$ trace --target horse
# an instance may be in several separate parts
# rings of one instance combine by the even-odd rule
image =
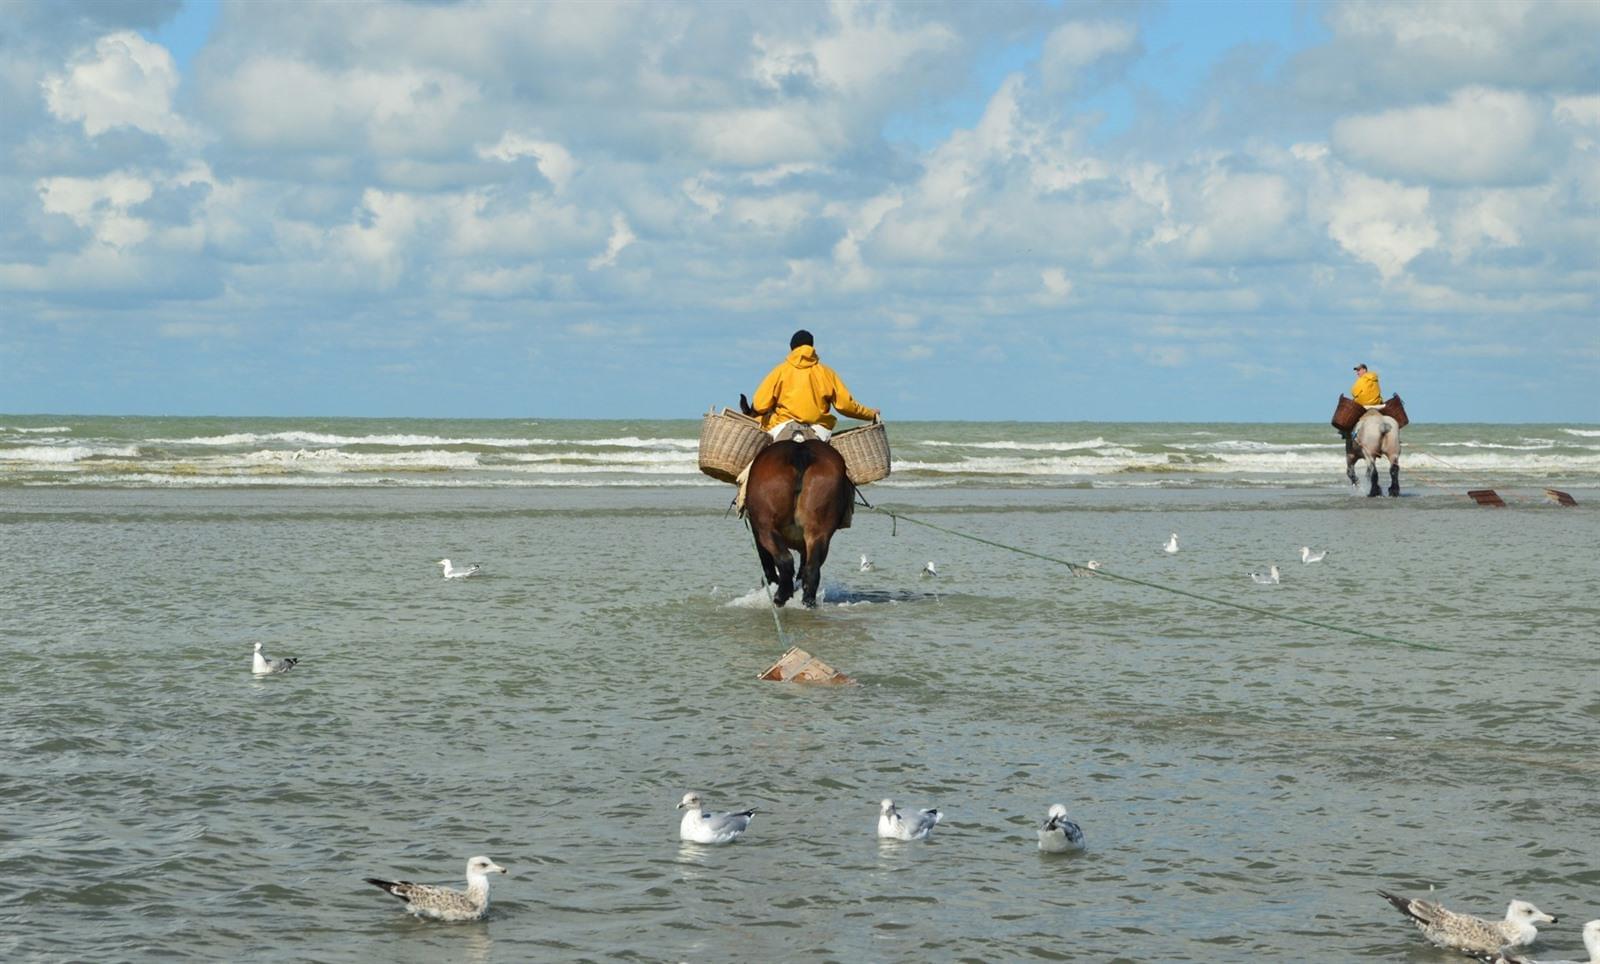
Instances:
[[[1370,483],[1369,498],[1381,495],[1376,460],[1380,455],[1388,459],[1390,482],[1387,494],[1393,498],[1400,494],[1399,482],[1400,430],[1396,420],[1375,410],[1370,410],[1360,418],[1346,443],[1347,475],[1352,485],[1359,484],[1355,468],[1356,461],[1366,460]]]
[[[765,578],[775,586],[774,604],[782,608],[794,594],[795,568],[791,550],[799,552],[803,605],[808,608],[816,607],[821,572],[834,532],[848,523],[856,487],[849,481],[843,456],[829,444],[814,438],[797,438],[769,444],[758,453],[749,469],[744,506]],[[748,414],[748,404],[741,395],[741,402]]]

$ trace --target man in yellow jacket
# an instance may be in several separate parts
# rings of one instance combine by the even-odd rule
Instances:
[[[791,339],[789,356],[766,376],[756,391],[751,406],[763,428],[779,440],[789,422],[807,425],[824,441],[829,439],[837,420],[830,409],[852,418],[870,420],[879,418],[879,410],[858,403],[835,371],[819,362],[811,333],[803,329],[795,332]]]
[[[1365,364],[1357,364],[1353,370],[1358,374],[1350,390],[1350,396],[1355,402],[1369,408],[1381,406],[1383,402],[1378,376],[1376,372],[1369,371]]]

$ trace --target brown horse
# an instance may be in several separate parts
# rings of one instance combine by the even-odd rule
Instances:
[[[749,470],[745,507],[765,578],[777,588],[772,601],[781,608],[793,595],[795,571],[791,550],[799,552],[803,605],[815,608],[822,566],[826,560],[832,535],[848,520],[855,488],[848,478],[843,457],[829,444],[811,437],[806,440],[786,440],[769,444],[758,453]]]

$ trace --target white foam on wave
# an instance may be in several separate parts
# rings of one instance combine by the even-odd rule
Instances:
[[[1129,451],[1100,437],[1079,442],[1023,442],[1006,440],[986,442],[954,442],[935,440],[925,440],[915,443],[932,447],[948,447],[999,450],[1030,451],[1076,451],[1088,449],[1111,449],[1121,452]]]
[[[126,458],[137,457],[141,450],[136,446],[110,446],[73,445],[69,446],[22,446],[14,448],[0,448],[0,462],[10,462],[44,464],[59,464],[76,462],[92,458],[109,457]]]
[[[367,471],[388,469],[438,469],[471,468],[480,465],[477,454],[432,450],[384,453],[354,453],[336,449],[299,449],[295,450],[260,450],[240,455],[207,460],[214,468],[226,468],[232,465],[254,466],[269,465],[303,468],[309,471],[355,469]]]
[[[154,439],[150,441],[181,445],[228,447],[280,442],[298,445],[341,446],[374,446],[404,448],[435,446],[471,446],[495,448],[523,448],[566,446],[660,449],[697,451],[698,439],[683,439],[624,437],[595,439],[507,438],[481,437],[451,437],[428,435],[394,434],[353,436],[301,431],[271,433],[238,433],[177,439]]]
[[[269,475],[206,475],[141,472],[114,474],[81,472],[68,479],[63,478],[47,481],[26,481],[23,485],[33,487],[62,485],[142,488],[261,487],[381,487],[404,488],[625,488],[708,487],[724,485],[708,478],[675,480],[657,479],[570,479],[446,478],[376,478],[371,475],[339,474]]]
[[[29,427],[13,426],[0,426],[0,432],[6,432],[18,434],[54,434],[69,433],[73,430],[67,426]]]
[[[552,463],[564,461],[575,461],[586,464],[658,466],[669,465],[697,470],[697,459],[683,452],[643,451],[623,452],[569,451],[561,452],[517,454],[507,457],[508,461],[527,464],[536,463]]]

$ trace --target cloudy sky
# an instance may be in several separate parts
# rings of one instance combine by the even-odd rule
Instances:
[[[1359,360],[1372,364],[1417,420],[1600,421],[1600,3],[1254,3],[328,3],[0,0],[0,412],[688,418],[751,390],[803,325],[860,398],[894,418],[1325,420]]]

